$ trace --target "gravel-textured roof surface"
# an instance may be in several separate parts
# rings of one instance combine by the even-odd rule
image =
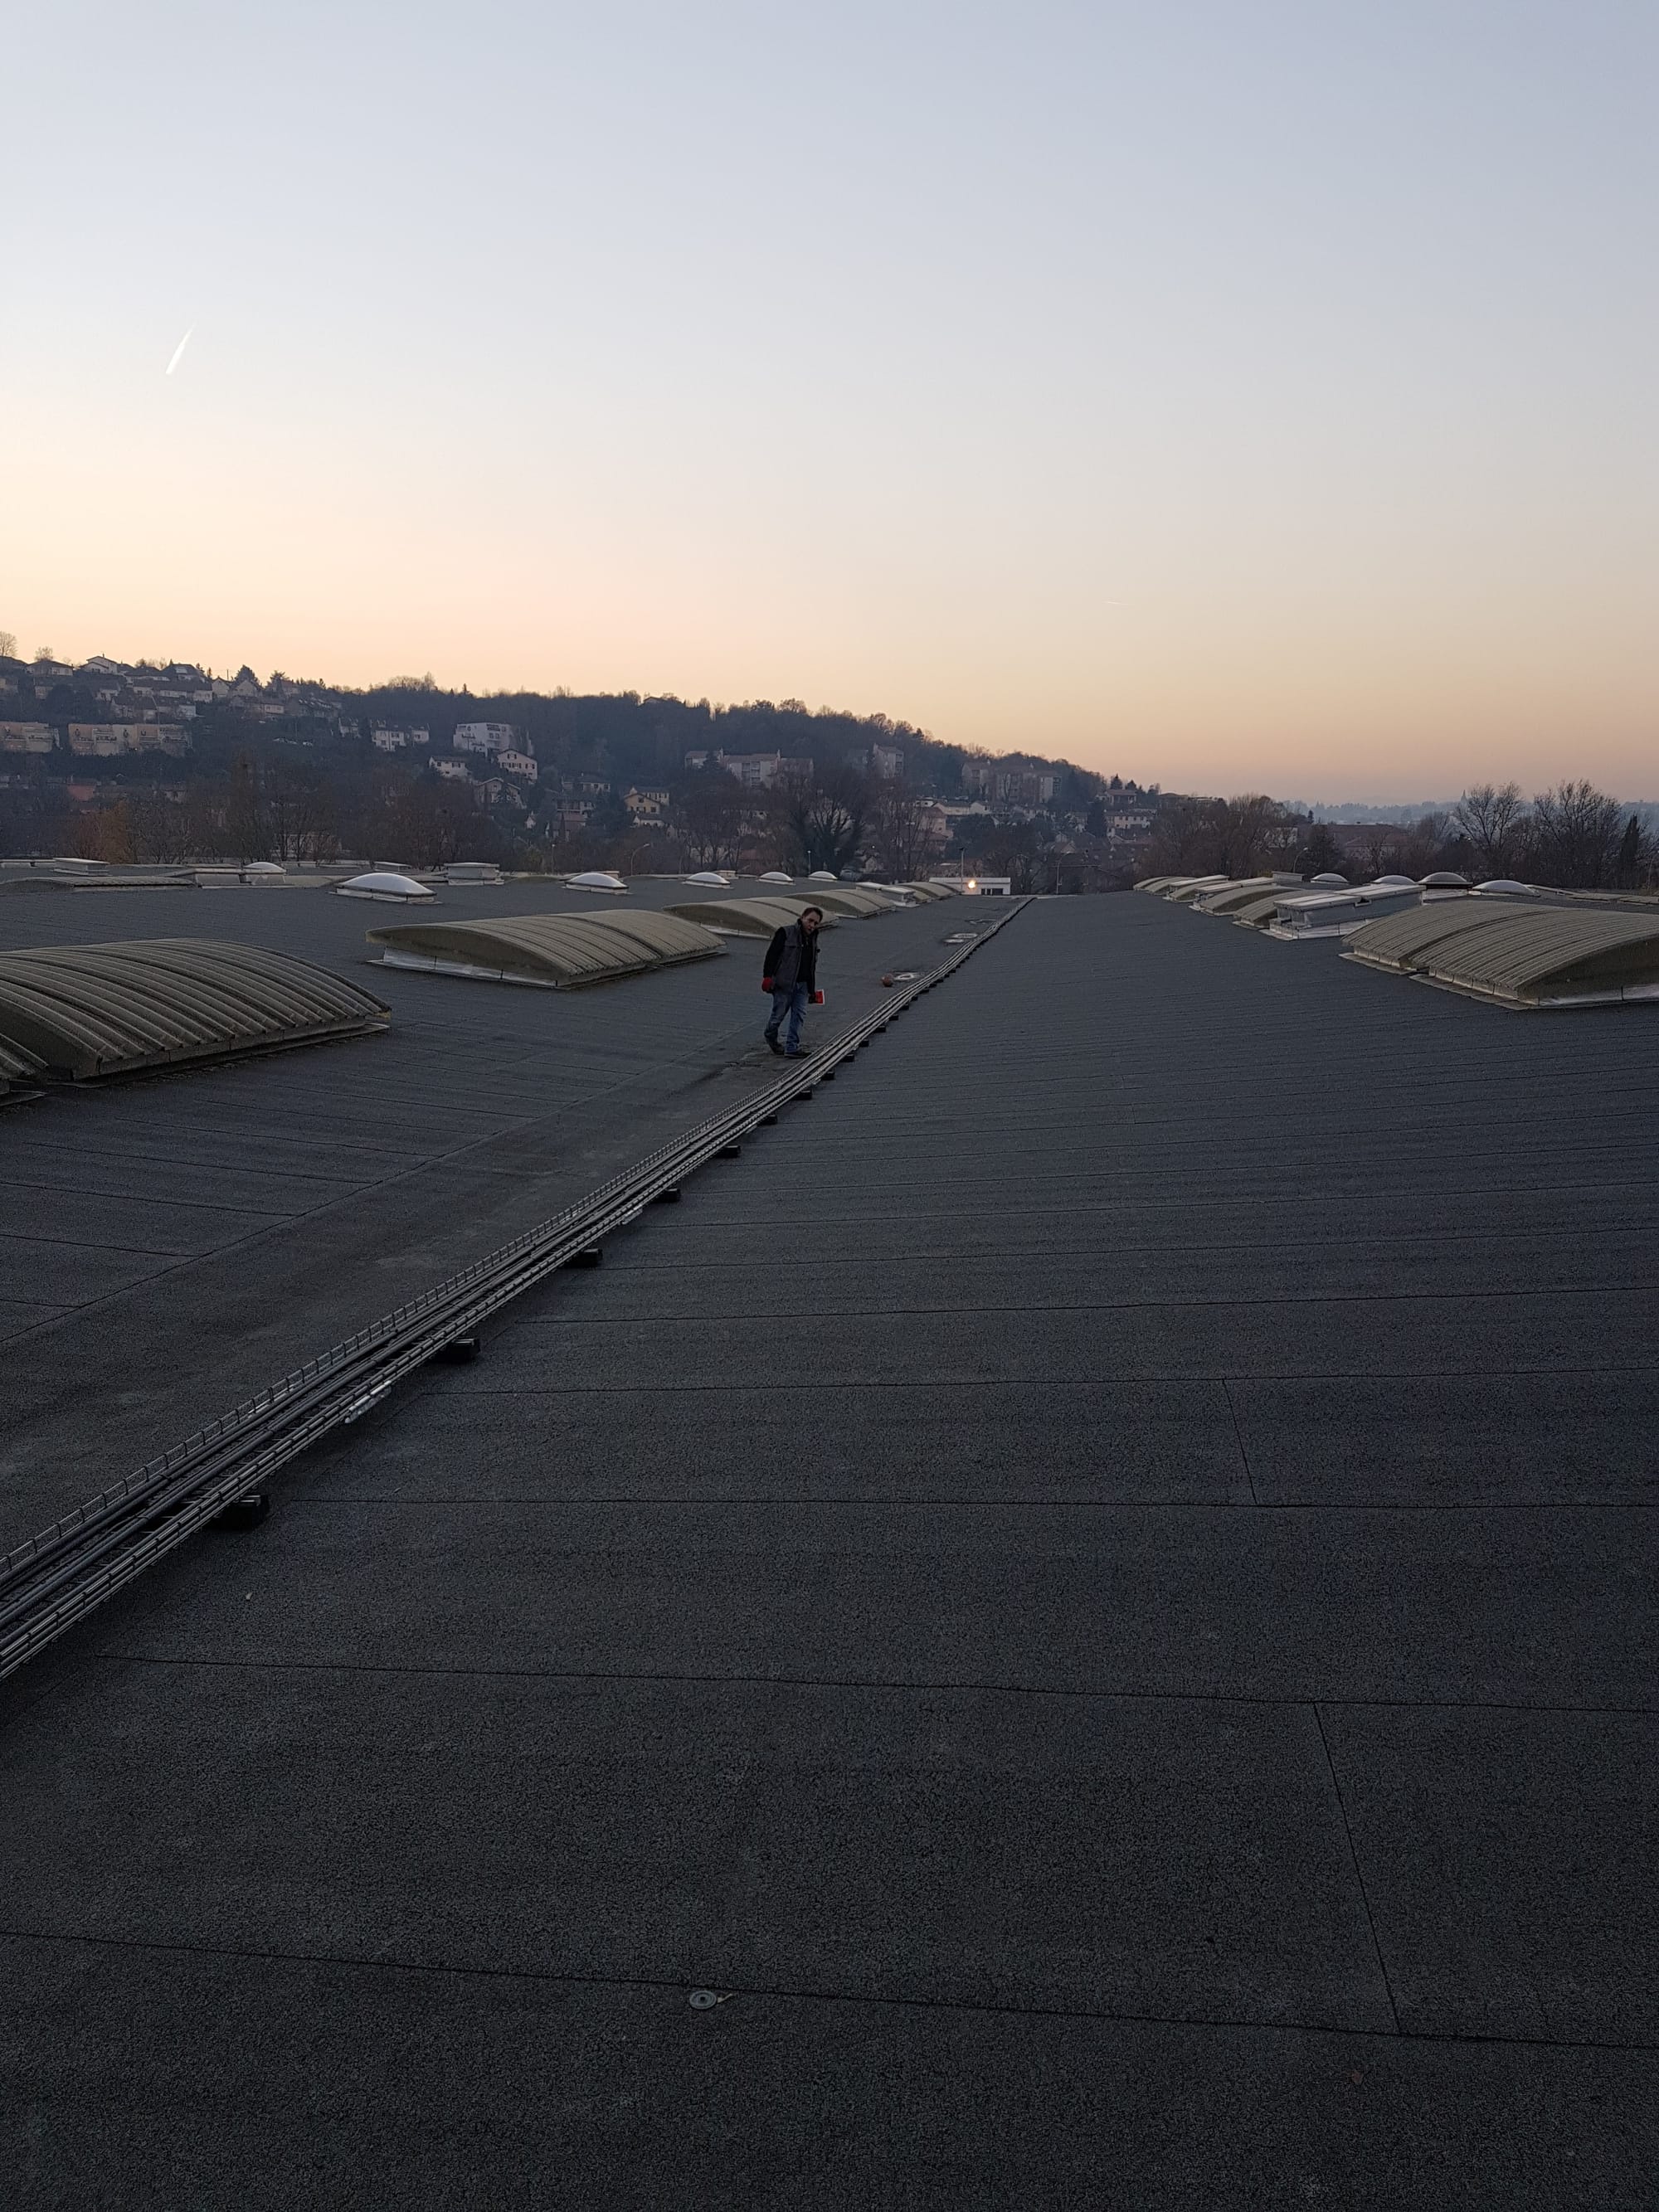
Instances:
[[[1659,2149],[1652,1515],[1659,1408],[1653,1152],[1659,1012],[1523,1022],[1142,897],[1036,904],[817,1094],[611,1243],[601,1270],[562,1279],[505,1316],[475,1366],[441,1370],[287,1473],[262,1529],[202,1540],[1,1691],[1,2163],[26,2207],[518,2206],[1330,2208],[1523,2212],[1645,2206]],[[630,1009],[736,961],[568,1006]],[[155,1091],[158,1126],[202,1093]]]

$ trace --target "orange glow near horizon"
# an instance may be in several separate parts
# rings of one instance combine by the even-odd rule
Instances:
[[[1047,753],[1169,787],[1322,799],[1449,797],[1474,780],[1589,775],[1625,798],[1659,799],[1659,550],[1650,412],[1652,137],[1640,127],[1641,27],[1591,9],[1338,30],[1287,4],[1246,32],[1226,9],[1200,5],[1183,41],[1149,8],[1091,25],[1060,8],[989,14],[973,36],[933,8],[767,29],[650,7],[651,52],[556,7],[504,77],[477,28],[442,8],[416,25],[367,0],[328,13],[337,64],[319,84],[304,32],[283,46],[231,23],[214,52],[146,42],[119,9],[82,0],[112,64],[108,85],[44,94],[14,153],[25,190],[0,386],[9,442],[0,500],[0,627],[65,656],[178,657],[361,685],[428,669],[445,686],[781,698],[889,714],[963,744]],[[200,96],[200,143],[161,149],[137,183],[119,158],[118,112],[177,90],[181,70]],[[57,98],[84,103],[72,176],[52,151]],[[39,24],[22,35],[36,85],[57,81]],[[447,127],[469,111],[495,117],[481,145]],[[551,102],[561,129],[521,136]]]

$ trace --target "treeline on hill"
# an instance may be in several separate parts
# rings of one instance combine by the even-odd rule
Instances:
[[[1516,782],[1474,786],[1445,813],[1426,813],[1410,824],[1330,825],[1258,796],[1224,799],[1175,797],[1164,799],[1144,860],[1143,873],[1224,874],[1232,878],[1283,869],[1308,876],[1329,870],[1358,879],[1395,872],[1419,878],[1437,869],[1451,869],[1475,881],[1509,878],[1563,889],[1641,889],[1659,883],[1659,841],[1621,802],[1581,780],[1564,781],[1527,799]]]
[[[790,864],[839,868],[860,857],[893,875],[913,875],[944,855],[940,803],[963,799],[965,769],[992,757],[884,716],[809,709],[799,700],[726,706],[637,695],[445,694],[421,678],[346,695],[275,674],[260,690],[257,720],[234,698],[198,709],[183,758],[143,751],[84,763],[53,755],[0,791],[0,848],[13,853],[71,852],[112,861],[391,859],[430,867],[456,859],[489,859],[528,870],[610,865],[640,870]],[[1029,875],[1070,819],[1079,826],[1108,781],[1064,762],[1043,762],[1054,791],[1038,819],[972,818],[949,845],[979,866]],[[518,747],[537,759],[538,779],[483,805],[480,784],[443,781],[430,763],[448,751],[457,725],[483,720],[511,725]],[[744,786],[712,759],[720,754],[780,756],[808,766],[766,789]],[[373,744],[375,728],[427,731],[428,744],[388,756]],[[46,701],[44,714],[60,726],[90,708],[67,684]],[[629,815],[627,794],[637,788],[670,794],[661,819]],[[68,774],[96,779],[97,799],[65,801]]]
[[[1343,872],[1351,878],[1450,867],[1477,880],[1507,875],[1565,888],[1639,888],[1659,878],[1659,851],[1638,816],[1584,781],[1564,782],[1527,800],[1515,783],[1472,787],[1454,808],[1406,825],[1326,823],[1263,796],[1224,799],[1164,795],[1030,752],[999,756],[943,742],[902,721],[806,707],[799,699],[722,706],[662,696],[442,692],[427,678],[404,678],[358,694],[275,673],[262,685],[249,669],[211,684],[196,670],[153,699],[190,697],[182,753],[149,750],[88,759],[65,748],[75,723],[123,719],[94,676],[53,663],[48,690],[31,666],[6,659],[4,713],[52,726],[59,740],[47,753],[7,751],[0,787],[0,851],[13,854],[73,853],[111,861],[382,860],[428,867],[475,858],[526,870],[842,867],[859,862],[901,878],[945,865],[1009,877],[1014,890],[1105,890],[1152,873]],[[475,755],[462,782],[439,774],[459,724],[509,723],[537,775],[493,779]],[[781,756],[792,767],[767,788],[743,783],[714,762],[717,754]],[[428,744],[387,754],[373,743],[375,730],[428,732]],[[156,665],[140,664],[120,679],[139,694]]]

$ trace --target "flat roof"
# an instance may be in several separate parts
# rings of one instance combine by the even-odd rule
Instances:
[[[110,1465],[134,1467],[303,1360],[569,1202],[726,1100],[772,1079],[776,1066],[761,1042],[760,945],[596,993],[474,990],[372,964],[368,933],[397,911],[293,888],[60,892],[0,901],[0,948],[202,933],[296,957],[386,1003],[392,1026],[371,1041],[130,1084],[113,1091],[33,1097],[0,1109],[0,1553],[103,1486]],[[848,927],[826,943],[820,966],[831,1006],[808,1027],[842,1024],[883,997],[882,974],[942,958],[946,908],[894,912],[876,928]],[[697,893],[673,879],[641,883],[605,906],[558,884],[445,885],[422,924],[563,913],[580,922],[653,919]]]
[[[1639,1837],[1658,1791],[1652,1638],[1659,1182],[1619,1171],[1650,1148],[1659,1018],[1521,1021],[1133,897],[1037,901],[815,1096],[502,1318],[474,1365],[438,1368],[284,1474],[263,1528],[185,1551],[0,1691],[9,2038],[0,2051],[0,2152],[31,2202],[170,2208],[185,2193],[254,2204],[367,2202],[790,2206],[1120,2203],[1148,2212],[1270,2202],[1535,2212],[1644,2203],[1659,2148],[1651,2003],[1659,1948]],[[440,1266],[479,1194],[468,1147],[544,1167],[559,1079],[636,1091],[683,1126],[747,1077],[729,1054],[764,1008],[738,958],[575,998],[393,988],[466,1003],[466,1049],[422,1062],[455,1118],[447,1155],[398,1176],[432,1127],[409,1107],[364,1194],[392,1285]],[[203,1085],[164,1084],[122,1156],[211,1163]],[[834,962],[919,964],[940,936],[942,913],[836,933]],[[270,1268],[237,1322],[255,1333],[315,1284]],[[558,1121],[578,1178],[601,1180],[600,1118]],[[476,1124],[483,1039],[503,1094]],[[330,1237],[325,1204],[294,1235]]]

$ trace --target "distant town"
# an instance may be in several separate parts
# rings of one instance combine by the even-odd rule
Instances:
[[[908,878],[944,866],[1007,877],[1014,890],[1111,890],[1164,869],[1240,875],[1261,867],[1364,875],[1453,866],[1478,878],[1517,873],[1568,886],[1645,888],[1659,878],[1659,810],[1570,782],[1527,799],[1516,786],[1485,786],[1421,811],[1359,808],[1170,793],[1028,749],[999,754],[942,742],[908,724],[781,701],[720,706],[663,696],[448,692],[420,676],[359,691],[282,674],[218,673],[188,662],[63,661],[44,647],[26,659],[0,631],[0,854],[127,862],[380,860],[428,867],[471,858],[529,872],[604,866],[630,872],[801,865]]]

